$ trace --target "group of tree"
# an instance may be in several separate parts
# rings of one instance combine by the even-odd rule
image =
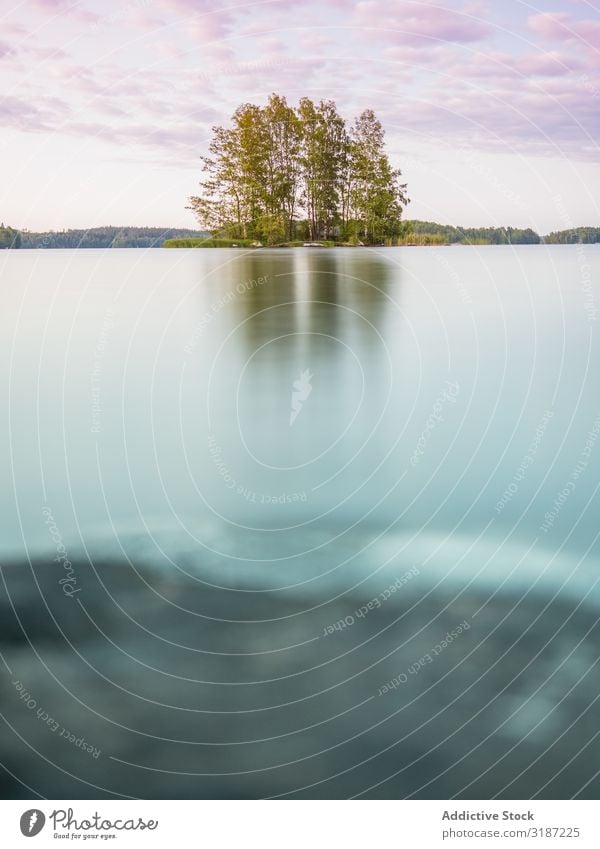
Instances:
[[[600,243],[600,228],[596,227],[580,227],[567,230],[553,232],[544,237],[543,242],[550,244]]]
[[[404,222],[406,229],[402,242],[412,244],[510,244],[538,244],[541,240],[539,235],[530,228],[522,229],[510,227],[463,228],[450,225],[443,225],[432,222],[414,220]]]
[[[201,231],[186,229],[149,227],[123,227],[106,226],[87,229],[72,229],[60,231],[34,232],[23,230],[20,235],[20,244],[14,247],[31,248],[95,248],[99,249],[112,248],[146,248],[161,247],[165,239],[192,237],[200,238],[209,235]]]
[[[315,103],[307,97],[302,98],[297,107],[290,106],[284,97],[273,93],[264,107],[245,102],[235,110],[230,127],[214,126],[207,156],[202,158],[203,172],[200,194],[190,198],[190,205],[201,226],[217,237],[232,239],[253,239],[268,245],[300,240],[332,240],[356,243],[376,244],[400,234],[402,210],[408,202],[405,184],[400,183],[401,170],[393,168],[385,151],[384,129],[372,110],[364,110],[349,129],[333,101],[325,100]]]
[[[224,247],[234,244],[246,248],[252,244],[253,238],[212,238],[210,232],[188,229],[141,227],[104,227],[42,232],[20,231],[0,223],[0,248],[159,248],[168,240],[168,246],[177,247],[208,246]],[[400,244],[424,245],[467,244],[557,244],[600,243],[600,228],[584,227],[554,232],[542,237],[530,228],[522,229],[509,227],[487,228],[466,228],[416,220],[405,220],[398,223],[393,241]],[[308,227],[307,222],[296,222],[296,228]]]
[[[3,222],[0,226],[0,249],[13,248],[20,248],[22,244],[21,235],[18,230],[5,226]]]

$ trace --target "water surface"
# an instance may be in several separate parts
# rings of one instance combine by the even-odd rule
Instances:
[[[596,246],[458,247],[428,249],[3,251],[2,392],[9,402],[3,419],[2,574],[0,605],[2,794],[6,797],[38,794],[52,798],[230,798],[285,797],[554,798],[599,796],[598,631],[599,352],[595,331],[600,249]],[[68,742],[70,735],[93,747],[93,754]],[[28,710],[22,692],[42,711]]]
[[[3,378],[9,400],[6,424],[12,453],[3,459],[6,486],[2,494],[4,554],[23,555],[52,546],[42,509],[49,508],[65,544],[94,552],[144,551],[144,557],[169,563],[187,555],[249,587],[266,580],[279,587],[333,575],[341,583],[370,573],[400,552],[406,562],[428,560],[431,573],[496,582],[516,567],[513,579],[527,582],[543,573],[554,583],[575,569],[586,587],[594,577],[599,450],[598,346],[594,337],[600,250],[592,246],[552,246],[299,250],[16,251],[3,253]]]

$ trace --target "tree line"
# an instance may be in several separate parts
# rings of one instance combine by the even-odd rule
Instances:
[[[85,229],[73,229],[58,231],[35,232],[24,230],[20,232],[0,225],[0,247],[30,248],[94,248],[98,249],[113,248],[148,248],[161,247],[166,239],[191,237],[202,238],[210,235],[202,231],[187,229],[148,227],[122,227],[108,226]]]
[[[0,226],[0,249],[13,248],[20,248],[22,245],[21,235],[18,230],[5,226],[3,222]]]
[[[580,227],[567,230],[553,232],[544,237],[544,242],[550,244],[600,243],[600,228],[596,227]]]
[[[173,247],[186,247],[205,246],[226,247],[233,243],[246,247],[252,243],[252,239],[213,239],[207,231],[171,228],[131,227],[122,228],[109,226],[95,228],[40,232],[20,231],[0,223],[0,248],[159,248],[165,244],[165,240]],[[554,232],[542,237],[530,228],[522,229],[510,227],[484,228],[467,228],[416,220],[403,220],[396,243],[403,244],[434,245],[453,244],[556,244],[600,243],[600,228],[584,227]]]
[[[264,107],[246,103],[235,109],[230,127],[214,126],[207,156],[202,157],[203,177],[199,195],[190,198],[190,206],[202,227],[217,237],[229,239],[253,239],[268,245],[304,240],[329,240],[373,244],[398,236],[402,231],[401,219],[403,207],[408,203],[405,184],[400,183],[401,171],[392,166],[385,150],[384,129],[372,110],[364,110],[349,128],[331,99],[315,103],[307,97],[302,98],[297,107],[290,106],[284,97],[273,93]]]
[[[443,225],[432,222],[415,220],[406,222],[407,232],[403,240],[405,243],[424,244],[524,244],[538,244],[541,240],[540,236],[530,228],[523,229],[511,227],[494,227],[472,228],[457,227],[452,225]]]

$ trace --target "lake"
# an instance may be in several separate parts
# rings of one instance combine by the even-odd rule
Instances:
[[[314,577],[308,564],[299,565],[296,548],[316,533],[321,547],[359,528],[373,529],[407,547],[427,547],[446,575],[462,543],[494,552],[502,547],[532,549],[521,569],[557,553],[582,557],[596,538],[598,451],[586,452],[586,465],[549,528],[543,522],[582,458],[588,432],[598,432],[600,401],[598,394],[599,349],[594,339],[600,250],[594,244],[584,248],[556,246],[239,251],[27,251],[3,253],[3,379],[8,388],[11,458],[4,458],[3,512],[7,525],[2,541],[6,554],[42,550],[50,544],[41,508],[50,507],[65,541],[85,547],[127,545],[136,537],[152,557],[207,546],[217,558],[233,554],[213,536],[222,530],[250,550],[262,576],[278,583]],[[291,424],[293,386],[304,372],[310,375],[308,394]],[[495,581],[503,567],[494,560],[481,573]],[[590,265],[595,287],[585,286],[581,264]]]
[[[444,795],[470,784],[465,797],[564,794],[569,772],[549,784],[573,751],[570,736],[529,776],[518,777],[590,702],[576,700],[558,719],[554,707],[594,662],[589,635],[597,610],[600,454],[600,348],[595,332],[600,302],[600,246],[534,246],[366,249],[4,251],[0,256],[2,282],[2,391],[9,404],[3,422],[2,557],[33,633],[77,647],[92,618],[107,637],[134,654],[138,665],[117,675],[113,649],[93,643],[93,654],[56,655],[52,675],[78,694],[70,708],[32,654],[20,662],[63,724],[81,724],[81,705],[94,708],[87,733],[112,760],[104,772],[80,752],[59,750],[15,707],[22,734],[61,760],[61,771],[31,763],[43,792],[58,786],[66,797],[131,794],[131,776],[143,772],[142,795]],[[474,681],[541,616],[510,662],[516,675],[568,620],[554,665],[535,674],[541,688],[558,664],[579,675],[540,697],[530,679],[522,692],[501,679],[474,688],[475,697],[454,714],[444,703],[469,687],[458,674],[446,691],[447,660],[415,673],[415,695],[439,688],[405,713],[416,726],[430,709],[440,744],[455,733],[452,763],[477,740],[491,739],[451,785],[444,782],[445,757],[393,779],[405,763],[426,753],[430,731],[418,734],[394,757],[398,684],[384,700],[380,688],[418,662],[459,622],[471,623],[452,651]],[[232,744],[228,755],[208,761],[181,754],[176,745]],[[229,714],[255,710],[244,733],[269,743],[248,755]],[[485,706],[488,693],[500,695],[466,744],[459,724]],[[296,704],[311,697],[316,708],[280,716],[263,712],[288,698]],[[89,703],[84,695],[112,670],[119,679],[111,698],[102,684]],[[592,781],[592,746],[571,766]],[[345,742],[376,726],[381,736],[359,749]],[[271,665],[252,674],[239,660],[247,651]],[[159,749],[130,747],[131,733],[147,735]],[[191,658],[168,653],[183,642],[202,654]],[[371,684],[341,687],[368,668]],[[280,766],[301,761],[315,747],[310,769]],[[124,614],[143,631],[118,631]],[[259,688],[247,699],[235,685],[243,681]],[[491,766],[527,738],[496,772]],[[36,603],[31,575],[46,588]],[[392,628],[404,611],[409,616],[398,635]],[[152,644],[157,624],[168,647]],[[297,745],[300,716],[311,720]],[[140,592],[123,583],[134,570]],[[139,598],[150,590],[146,621]],[[142,718],[140,697],[153,706]],[[202,724],[189,716],[202,707]]]

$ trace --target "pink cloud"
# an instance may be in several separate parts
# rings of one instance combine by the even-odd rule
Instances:
[[[2,31],[4,36],[13,35],[21,35],[25,36],[29,34],[25,27],[21,23],[4,19],[2,21]]]
[[[516,62],[515,67],[522,73],[527,76],[564,76],[581,67],[580,63],[568,56],[555,52],[549,52],[545,53],[533,53],[522,57]]]
[[[383,0],[361,0],[355,7],[353,22],[355,26],[368,29],[373,28],[377,30],[377,35],[380,39],[384,32],[387,39],[399,43],[417,43],[432,39],[446,42],[467,43],[481,40],[491,33],[491,26],[485,21],[467,11],[467,7],[458,10],[440,6],[429,0],[418,2],[403,0],[391,4]]]
[[[97,24],[100,16],[94,12],[88,10],[75,8],[72,13],[75,18],[82,23],[89,25]]]
[[[4,41],[0,41],[0,58],[5,58],[15,53],[14,49],[11,45]]]
[[[259,48],[260,56],[269,55],[280,55],[285,49],[284,42],[280,39],[273,36],[270,36],[261,38],[256,42]]]
[[[314,99],[334,98],[349,121],[363,108],[373,106],[394,138],[414,137],[440,140],[448,146],[477,134],[492,148],[504,146],[549,151],[555,142],[579,153],[585,140],[581,124],[597,139],[600,135],[598,79],[592,64],[600,55],[592,49],[581,50],[582,38],[595,39],[595,22],[577,20],[575,14],[591,14],[588,7],[571,7],[572,12],[545,12],[511,24],[515,39],[494,38],[493,11],[466,0],[281,0],[246,2],[234,0],[131,0],[121,6],[96,6],[88,0],[89,8],[102,9],[98,25],[88,26],[72,12],[62,42],[56,28],[42,26],[22,46],[3,29],[0,50],[8,83],[4,90],[20,96],[1,105],[9,124],[24,130],[99,137],[116,146],[151,148],[168,160],[173,145],[184,152],[205,144],[208,123],[226,123],[237,105],[246,99],[263,104],[271,91],[281,92],[294,104],[304,93]],[[58,109],[43,101],[52,92],[68,100],[72,122]],[[74,0],[41,0],[47,12],[70,8]],[[137,32],[122,34],[123,25],[136,27]],[[44,59],[43,73],[29,73]],[[536,51],[529,42],[534,38],[542,47]],[[71,57],[53,47],[71,49]],[[214,108],[209,112],[202,105],[209,100]],[[86,8],[76,6],[81,17]]]
[[[36,7],[49,13],[55,13],[61,9],[67,4],[67,0],[33,0],[33,5]]]
[[[161,38],[149,44],[150,49],[157,51],[162,56],[169,59],[181,60],[184,56],[186,51],[178,44],[168,39]]]
[[[236,5],[234,0],[160,0],[160,5],[168,11],[175,12],[185,16],[196,14],[219,12],[232,8]]]
[[[534,77],[559,77],[566,76],[583,67],[582,63],[568,55],[556,51],[546,52],[528,53],[518,57],[506,52],[489,50],[474,54],[469,61],[461,60],[449,69],[454,77],[466,80],[486,80],[490,83],[518,79],[521,85]]]
[[[45,98],[36,105],[13,96],[1,96],[0,101],[0,122],[4,125],[30,132],[50,131],[61,123],[70,110],[65,102],[57,98]]]
[[[64,14],[71,16],[82,23],[89,24],[96,22],[99,16],[95,13],[83,8],[81,4],[72,2],[72,0],[33,0],[33,5],[39,9],[51,15]]]
[[[176,17],[193,39],[200,42],[217,40],[225,36],[233,24],[234,18],[232,11],[236,9],[235,3],[230,0],[160,0],[160,6],[168,12],[171,18]],[[241,5],[241,10],[245,9]]]
[[[187,34],[196,41],[200,42],[211,41],[216,41],[226,36],[229,21],[220,14],[212,14],[194,15],[189,18],[183,18],[181,23]]]
[[[560,40],[570,36],[566,23],[569,19],[568,13],[564,12],[546,12],[529,17],[528,22],[529,28],[534,32],[546,38],[554,40]]]
[[[528,22],[529,28],[534,32],[549,40],[566,42],[574,46],[584,45],[600,50],[600,21],[590,20],[581,20],[573,18],[566,12],[547,12],[529,17]]]

